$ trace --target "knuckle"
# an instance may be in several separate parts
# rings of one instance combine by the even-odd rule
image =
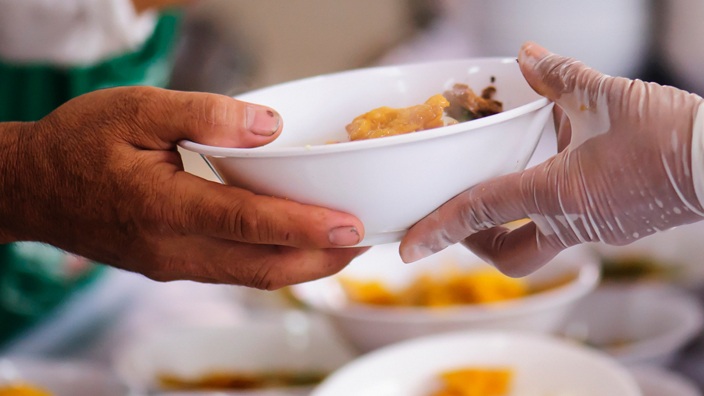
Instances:
[[[252,198],[247,198],[234,208],[232,216],[228,216],[231,220],[231,234],[241,241],[261,243],[271,243],[289,238],[290,240],[291,236],[286,230],[281,230],[276,225],[256,204],[252,203]]]
[[[469,233],[473,233],[491,228],[494,224],[488,210],[481,202],[477,203],[465,205],[460,208],[459,218],[462,220],[462,228]]]
[[[242,120],[241,112],[237,103],[234,99],[220,95],[208,94],[202,94],[203,96],[190,102],[190,109],[192,114],[191,121],[191,128],[204,132],[210,132],[219,127],[240,127],[236,120]]]
[[[264,264],[258,268],[250,280],[249,284],[253,287],[261,290],[265,290],[269,291],[274,290],[281,287],[275,283],[271,276],[272,274],[272,266],[269,264]]]

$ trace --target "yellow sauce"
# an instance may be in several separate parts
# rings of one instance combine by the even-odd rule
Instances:
[[[435,393],[431,396],[505,396],[509,394],[513,373],[510,369],[504,369],[467,368],[443,373],[439,376],[442,383],[442,389]]]
[[[6,386],[0,386],[0,396],[53,396],[53,395],[45,391],[29,385],[19,384],[14,385]]]
[[[495,270],[465,271],[454,269],[439,275],[421,274],[407,287],[397,291],[392,290],[379,281],[362,281],[349,278],[342,278],[341,283],[349,300],[358,303],[382,306],[403,306],[446,307],[456,305],[492,303],[523,297],[531,293],[525,280],[510,278]]]

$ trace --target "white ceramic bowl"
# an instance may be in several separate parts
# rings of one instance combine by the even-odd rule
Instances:
[[[697,289],[704,285],[704,266],[701,259],[704,255],[704,246],[701,242],[701,238],[704,233],[704,221],[691,224],[679,226],[665,231],[656,233],[625,246],[613,246],[600,243],[589,244],[596,254],[614,260],[632,257],[642,257],[653,261],[664,268],[672,275],[672,280],[681,285],[693,289]]]
[[[703,320],[702,309],[697,299],[683,291],[663,285],[642,284],[629,286],[621,285],[603,286],[580,302],[568,317],[565,332],[568,337],[586,340],[593,345],[604,345],[603,350],[626,365],[666,365],[671,362],[675,354],[701,331]],[[608,346],[615,342],[623,345]]]
[[[465,267],[483,265],[479,259],[461,245],[455,245],[435,255],[410,265],[403,264],[398,255],[398,244],[375,247],[357,259],[337,276],[294,286],[291,291],[300,300],[314,309],[328,315],[344,336],[360,350],[368,351],[403,340],[436,333],[468,329],[524,330],[545,333],[555,332],[560,329],[564,318],[575,303],[595,288],[599,282],[600,272],[598,264],[589,257],[577,254],[575,258],[570,258],[565,255],[526,278],[531,283],[541,283],[561,279],[572,274],[575,279],[561,287],[522,298],[495,304],[472,305],[443,309],[378,307],[351,303],[347,300],[339,282],[340,277],[348,276],[355,279],[378,279],[392,286],[400,286],[410,283],[418,274],[444,268],[444,264],[452,263]]]
[[[360,245],[371,245],[400,241],[408,228],[455,195],[484,180],[524,169],[529,160],[550,117],[552,104],[535,93],[523,78],[515,59],[488,58],[366,69],[312,78],[271,87],[236,97],[242,100],[269,106],[280,112],[286,124],[281,136],[268,146],[252,149],[237,149],[206,146],[187,141],[180,143],[183,148],[203,154],[223,182],[259,193],[326,207],[355,215],[364,223],[366,235]],[[496,79],[497,99],[503,101],[506,112],[469,122],[428,131],[384,138],[330,145],[326,141],[347,141],[345,126],[356,117],[380,106],[403,107],[418,104],[458,83],[466,83],[478,91],[490,84],[492,76]]]
[[[181,378],[195,380],[218,373],[266,373],[280,371],[310,373],[330,373],[354,358],[355,354],[335,333],[324,320],[298,312],[292,311],[277,319],[260,320],[242,323],[240,327],[172,329],[135,342],[122,350],[115,358],[115,370],[132,389],[141,393],[172,395],[258,395],[295,395],[309,392],[310,388],[293,388],[243,392],[169,392],[161,389],[158,380],[159,375],[168,374]]]
[[[107,370],[86,362],[73,362],[40,360],[20,357],[16,358],[0,358],[0,386],[17,383],[25,383],[36,386],[49,392],[56,396],[73,396],[80,395],[103,396],[128,396],[128,388],[115,376]]]
[[[488,56],[514,54],[526,40],[531,40],[560,55],[573,57],[604,73],[615,76],[636,77],[647,57],[651,38],[651,2],[644,0],[591,0],[587,2],[571,2],[559,0],[535,0],[528,2],[517,2],[510,0],[463,0],[450,2],[452,14],[448,17],[463,35],[471,41],[472,53]],[[688,31],[692,41],[701,36],[693,27]]]
[[[644,396],[702,396],[701,392],[694,383],[678,374],[655,367],[645,367],[633,368],[630,370]]]
[[[429,396],[437,385],[436,376],[444,371],[473,366],[511,367],[515,372],[512,395],[546,396],[551,395],[590,396],[640,396],[641,392],[633,379],[627,371],[606,356],[591,350],[540,336],[514,333],[473,333],[469,332],[434,336],[410,341],[385,348],[361,358],[346,366],[330,377],[313,392],[312,396]]]

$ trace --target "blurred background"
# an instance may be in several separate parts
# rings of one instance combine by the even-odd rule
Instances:
[[[274,0],[254,1],[202,0],[189,10],[184,20],[171,88],[233,94],[286,81],[361,67],[483,56],[516,56],[521,44],[528,40],[535,41],[554,52],[575,58],[609,75],[637,78],[675,86],[697,93],[704,93],[704,78],[700,71],[704,61],[704,28],[700,22],[704,5],[698,0],[599,0],[571,5],[557,0],[541,0],[525,4],[502,0],[489,2],[477,0],[431,0],[339,1],[333,6],[321,0],[278,1]],[[207,176],[207,169],[198,167]]]
[[[556,53],[571,56],[609,75],[645,79],[704,95],[704,2],[700,0],[598,0],[571,2],[556,0],[513,1],[501,0],[201,0],[164,8],[147,6],[145,12],[103,34],[103,45],[95,27],[86,28],[84,40],[73,30],[70,35],[74,45],[38,47],[51,36],[59,40],[76,11],[49,12],[41,18],[37,7],[30,12],[20,10],[22,0],[0,0],[0,121],[38,119],[69,98],[100,87],[141,84],[232,95],[291,80],[362,67],[472,57],[496,56],[515,57],[523,41],[535,41]],[[292,304],[285,293],[254,292],[234,287],[177,282],[160,285],[133,274],[95,266],[83,260],[37,244],[15,244],[0,247],[0,356],[20,356],[38,359],[78,359],[111,368],[117,351],[135,341],[173,328],[238,326],[260,317],[300,329],[299,305]],[[645,273],[656,267],[669,275],[658,278],[699,303],[704,297],[704,225],[693,225],[662,233],[625,248],[594,246],[574,254],[614,261],[636,258],[649,264],[632,267]],[[665,364],[699,384],[704,384],[704,344],[696,333],[675,347],[679,354]],[[211,180],[217,179],[197,154],[182,152],[187,171]],[[555,153],[555,137],[545,134],[532,163],[543,161]],[[95,48],[75,48],[88,40]],[[113,41],[110,34],[121,35]]]

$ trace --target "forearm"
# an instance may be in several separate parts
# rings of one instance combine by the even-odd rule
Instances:
[[[0,244],[12,242],[25,239],[21,227],[23,208],[26,198],[22,192],[23,188],[18,184],[22,179],[22,171],[20,161],[22,154],[20,147],[23,131],[30,125],[30,123],[0,123],[0,239]]]

